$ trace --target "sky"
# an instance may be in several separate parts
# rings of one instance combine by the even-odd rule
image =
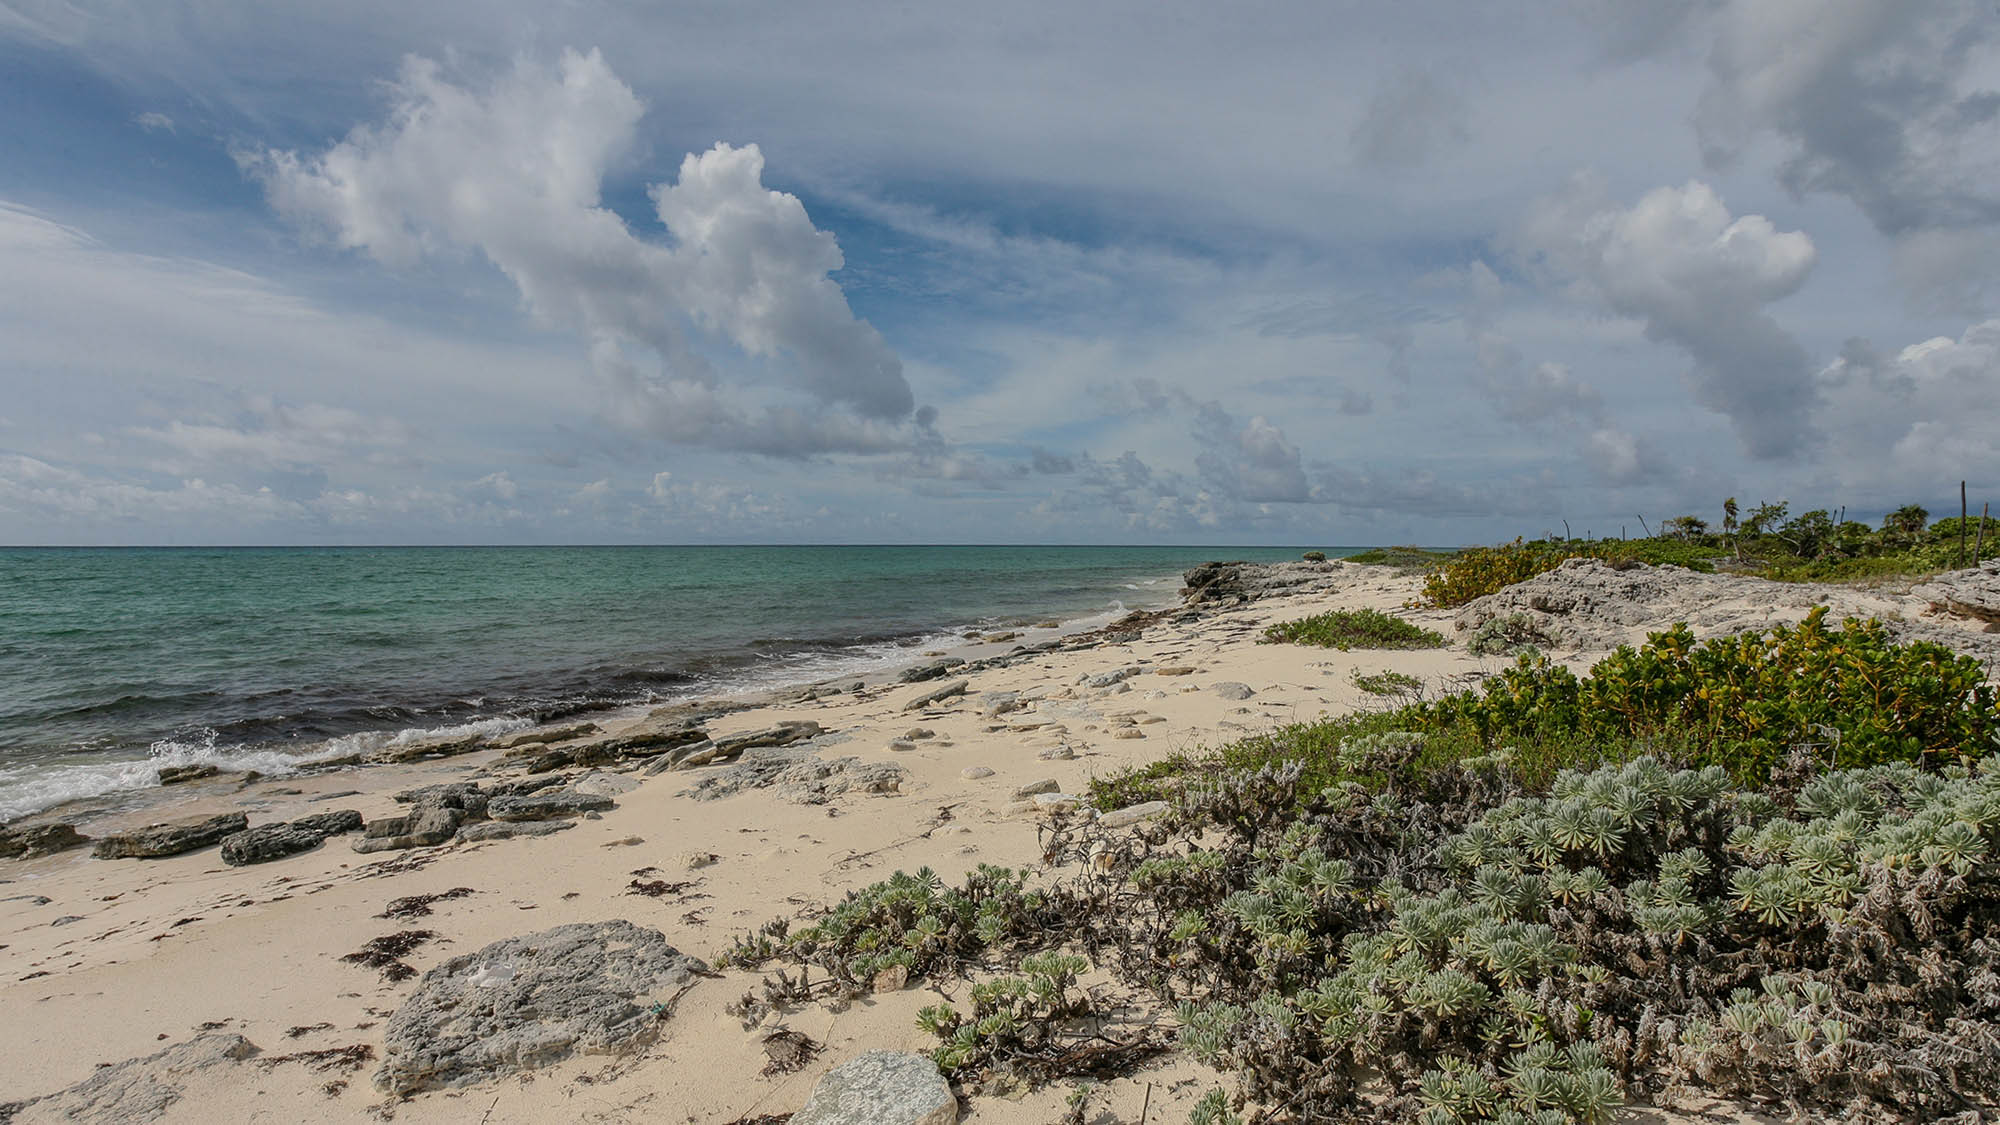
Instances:
[[[1870,519],[1910,502],[1955,516],[1958,489],[2000,500],[2000,10],[1984,0],[1359,0],[969,4],[361,0],[307,7],[232,0],[0,0],[0,544],[877,543],[1470,544],[1545,534],[1633,535],[1683,513],[1718,522],[1727,496]]]

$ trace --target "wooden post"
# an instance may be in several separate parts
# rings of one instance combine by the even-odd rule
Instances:
[[[1652,538],[1653,534],[1650,529],[1642,514],[1637,517],[1641,520],[1642,527],[1646,532],[1646,538]]]
[[[1957,563],[1960,568],[1964,568],[1965,560],[1966,523],[1968,518],[1966,492],[1966,482],[1961,480],[1961,517],[1959,543]]]
[[[1975,540],[1974,552],[1972,566],[1979,567],[1983,545],[1984,531],[1988,516],[1987,514],[1990,507],[1990,502],[1983,502],[1981,520]]]

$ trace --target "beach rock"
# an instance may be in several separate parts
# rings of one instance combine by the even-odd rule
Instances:
[[[1144,731],[1135,726],[1121,727],[1113,732],[1114,739],[1129,740],[1145,739],[1146,735]]]
[[[323,835],[334,835],[361,830],[363,826],[363,817],[359,811],[348,809],[315,814],[293,820],[290,826],[317,832]]]
[[[264,824],[229,836],[222,841],[220,853],[224,863],[233,866],[242,866],[270,861],[318,848],[327,834],[285,823]]]
[[[961,770],[961,777],[970,780],[977,780],[992,776],[995,772],[988,767],[980,766],[972,766]]]
[[[1045,778],[1024,785],[1016,789],[1013,795],[1014,800],[1028,800],[1040,794],[1059,792],[1061,786],[1055,779]]]
[[[472,735],[416,739],[392,742],[368,753],[367,760],[387,764],[407,762],[427,758],[455,756],[484,748],[485,736],[480,734]]]
[[[682,854],[679,858],[680,865],[686,870],[698,870],[711,866],[717,862],[720,858],[717,854],[704,851],[691,851]]]
[[[1103,814],[1097,822],[1102,826],[1108,828],[1117,828],[1124,827],[1158,817],[1169,811],[1170,806],[1167,802],[1156,800],[1130,806]]]
[[[11,829],[0,829],[0,858],[16,858],[29,859],[51,854],[86,844],[91,838],[78,833],[74,825],[67,823],[50,823]]]
[[[1989,623],[2000,623],[2000,560],[1992,560],[1979,567],[1948,572],[1912,589],[1912,594],[1925,600],[1936,610]]]
[[[389,1020],[384,1031],[384,1060],[373,1081],[379,1089],[397,1097],[432,1088],[461,1086],[556,1063],[577,1054],[623,1055],[651,1044],[675,1001],[708,966],[670,946],[662,933],[621,920],[573,924],[495,943],[432,968]]]
[[[733,758],[745,750],[756,747],[783,747],[799,741],[816,737],[824,733],[819,723],[808,720],[783,721],[770,728],[720,737],[713,740],[717,748],[726,757]]]
[[[1074,760],[1077,756],[1074,750],[1065,745],[1040,750],[1037,755],[1038,760],[1061,761]]]
[[[1046,815],[1078,809],[1082,804],[1082,798],[1075,795],[1059,793],[1044,793],[1033,796],[1032,803],[1035,811],[1039,814]]]
[[[917,743],[906,739],[895,739],[887,742],[886,749],[893,752],[908,752],[917,750]]]
[[[914,711],[965,693],[970,685],[966,679],[957,679],[937,688],[923,692],[903,704],[903,711]]]
[[[163,786],[172,785],[216,776],[221,772],[220,768],[212,764],[196,764],[192,765],[162,767],[159,772],[159,784]]]
[[[1211,685],[1211,690],[1216,694],[1224,699],[1237,701],[1246,700],[1257,694],[1254,690],[1247,685],[1239,682],[1229,681],[1223,681]]]
[[[1350,581],[1346,567],[1304,562],[1268,563],[1210,562],[1183,573],[1182,598],[1192,606],[1231,602],[1247,602],[1267,597],[1337,591]]]
[[[827,761],[801,751],[766,749],[759,757],[747,759],[712,777],[706,778],[684,794],[699,800],[721,799],[752,789],[775,788],[779,797],[795,803],[814,805],[827,803],[833,797],[850,793],[898,793],[909,773],[901,766],[891,762],[864,763],[856,756]]]
[[[396,793],[393,799],[399,804],[410,804],[416,809],[431,807],[451,809],[464,813],[468,819],[479,819],[485,816],[490,795],[473,782],[453,782],[424,786]]]
[[[936,733],[933,729],[922,727],[913,727],[905,732],[901,737],[906,740],[914,741],[927,740],[935,737]]]
[[[620,757],[643,756],[708,739],[707,731],[699,721],[683,717],[649,718],[617,734],[572,748],[579,753],[594,749]]]
[[[577,821],[565,819],[511,822],[489,821],[464,826],[458,833],[458,839],[468,843],[509,839],[519,837],[533,837],[550,835],[576,826]]]
[[[601,728],[595,722],[585,722],[576,724],[538,729],[495,738],[490,744],[493,748],[507,750],[533,745],[543,745],[571,740],[600,732]]]
[[[591,796],[615,797],[639,788],[641,783],[637,780],[623,775],[593,772],[569,785],[570,791]]]
[[[363,838],[354,841],[353,848],[358,854],[440,845],[451,840],[467,817],[463,811],[434,805],[427,805],[409,814],[370,821],[365,825]]]
[[[1154,670],[1155,674],[1162,676],[1183,676],[1192,674],[1196,671],[1195,667],[1188,665],[1177,665],[1160,667]]]
[[[965,663],[964,659],[950,658],[920,664],[906,670],[898,676],[898,681],[902,683],[913,683],[924,682],[941,678],[952,669]]]
[[[985,716],[994,717],[1021,710],[1025,705],[1021,700],[1017,691],[988,691],[980,694],[978,701],[978,705]]]
[[[953,1125],[958,1119],[958,1100],[932,1060],[927,1055],[875,1049],[828,1071],[816,1084],[805,1106],[791,1118],[791,1125]]]
[[[600,812],[615,807],[615,803],[610,797],[567,789],[552,789],[524,796],[496,798],[489,803],[486,811],[492,819],[502,821],[531,821],[579,815],[590,812]]]
[[[216,843],[228,836],[245,830],[248,825],[246,813],[231,813],[214,816],[201,820],[148,825],[134,833],[104,836],[96,841],[92,854],[101,859],[124,858],[156,858],[179,854]]]
[[[23,1102],[0,1104],[0,1121],[54,1121],[83,1123],[87,1125],[116,1125],[157,1120],[186,1093],[185,1079],[203,1071],[238,1063],[259,1053],[259,1048],[239,1034],[208,1032],[153,1054],[100,1068],[88,1078],[60,1092]]]

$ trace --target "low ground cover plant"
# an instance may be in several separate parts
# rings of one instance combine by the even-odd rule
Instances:
[[[1365,608],[1354,610],[1333,610],[1295,621],[1275,623],[1267,627],[1262,638],[1265,643],[1293,643],[1335,648],[1345,651],[1354,648],[1400,650],[1445,647],[1449,642],[1442,635],[1381,611]]]

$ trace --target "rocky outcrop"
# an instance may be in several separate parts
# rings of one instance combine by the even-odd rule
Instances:
[[[79,833],[73,825],[68,823],[48,823],[0,830],[0,858],[13,858],[30,859],[52,854],[88,843],[90,838]]]
[[[537,729],[499,737],[489,742],[494,749],[509,750],[527,746],[538,746],[568,741],[598,733],[601,729],[595,722],[584,722],[575,724]]]
[[[549,835],[575,827],[577,821],[564,819],[511,822],[490,821],[463,826],[459,831],[457,839],[469,843],[509,839],[519,837],[532,837]]]
[[[327,836],[361,829],[363,825],[361,814],[353,809],[311,815],[292,822],[261,825],[226,837],[221,844],[221,857],[228,865],[239,866],[271,861],[317,848]]]
[[[1912,589],[1912,595],[1926,600],[1934,610],[1980,621],[1992,626],[2000,626],[2000,560],[1992,560],[1979,567],[1950,572]]]
[[[451,840],[468,817],[462,810],[436,805],[425,805],[407,814],[368,821],[362,837],[354,842],[353,849],[362,854],[440,845]]]
[[[187,1078],[212,1068],[232,1066],[257,1054],[260,1049],[239,1034],[209,1032],[150,1055],[102,1067],[85,1080],[57,1093],[23,1102],[0,1104],[0,1121],[55,1121],[102,1125],[120,1125],[157,1120],[183,1096]]]
[[[708,966],[669,945],[663,934],[622,920],[568,925],[498,942],[432,968],[389,1020],[384,1031],[384,1062],[375,1076],[376,1087],[398,1097],[431,1088],[462,1086],[552,1064],[578,1054],[624,1054],[650,1045],[675,1001]]]
[[[1268,597],[1335,591],[1351,580],[1343,564],[1314,562],[1258,563],[1233,561],[1205,563],[1184,573],[1181,595],[1190,606],[1245,603]]]
[[[932,1059],[922,1054],[874,1049],[830,1070],[818,1081],[805,1106],[792,1116],[790,1125],[953,1125],[958,1119],[957,1100]]]
[[[898,681],[902,683],[912,683],[925,682],[942,678],[952,669],[966,663],[963,659],[949,658],[922,663],[907,669],[899,675]]]
[[[650,717],[616,734],[567,748],[574,760],[587,764],[592,760],[614,760],[618,758],[648,756],[708,739],[707,731],[700,721],[680,716],[662,718]]]
[[[158,858],[179,854],[216,843],[247,828],[247,816],[242,813],[230,813],[193,821],[152,824],[132,833],[103,836],[96,841],[92,854],[101,859],[128,858]]]
[[[909,774],[902,766],[889,762],[865,763],[855,756],[825,761],[804,750],[762,749],[712,777],[705,778],[684,794],[699,800],[713,800],[733,796],[751,789],[774,788],[780,798],[799,804],[818,805],[844,794],[899,794]]]
[[[158,782],[163,787],[216,776],[221,772],[220,768],[212,764],[194,764],[190,765],[162,767],[159,771]]]

